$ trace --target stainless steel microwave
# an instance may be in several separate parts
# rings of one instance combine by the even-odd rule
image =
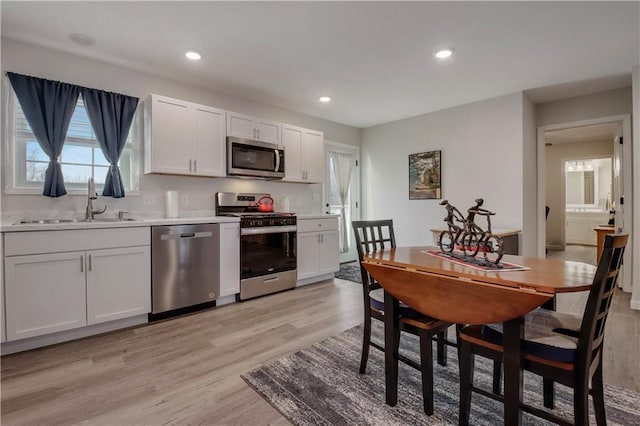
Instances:
[[[282,179],[285,175],[285,155],[284,148],[276,144],[233,137],[227,137],[227,175],[232,176],[256,177],[268,179]]]

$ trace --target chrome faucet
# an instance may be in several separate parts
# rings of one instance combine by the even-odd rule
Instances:
[[[98,195],[95,189],[94,177],[89,177],[88,184],[88,197],[86,211],[85,219],[90,221],[94,219],[94,215],[101,214],[107,210],[106,204],[103,209],[93,210],[93,200],[97,200]]]

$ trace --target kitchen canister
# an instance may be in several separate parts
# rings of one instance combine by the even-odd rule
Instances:
[[[174,190],[166,191],[165,214],[166,218],[177,218],[178,216],[179,196],[178,191]]]

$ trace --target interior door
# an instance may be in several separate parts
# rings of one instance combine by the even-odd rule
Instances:
[[[624,141],[622,136],[623,132],[622,125],[620,125],[614,141],[613,176],[613,184],[614,202],[612,208],[615,212],[615,219],[614,223],[617,232],[622,232],[631,233],[631,227],[629,221],[630,217],[626,217],[625,208],[628,203],[630,203],[631,188],[628,170],[631,170],[630,158],[631,156],[627,149],[631,148],[628,141]],[[618,286],[627,292],[632,292],[631,267],[624,267],[631,264],[631,251],[629,245],[625,251],[622,267],[618,279]]]
[[[328,214],[339,214],[339,229],[340,253],[339,255],[340,263],[355,261],[357,259],[357,255],[351,222],[360,218],[360,192],[359,149],[358,147],[326,141],[325,146],[325,160],[324,211]],[[349,188],[347,198],[343,205],[340,195],[339,183],[334,172],[334,163],[331,158],[334,152],[350,156],[351,162],[351,174]],[[343,243],[343,232],[346,232],[347,238],[347,245]],[[342,226],[342,212],[344,208],[345,226]]]

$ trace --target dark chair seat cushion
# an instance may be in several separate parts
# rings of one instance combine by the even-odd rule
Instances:
[[[540,308],[533,311],[525,316],[525,325],[523,351],[530,354],[549,360],[570,363],[575,361],[579,332],[581,324],[581,318]],[[502,323],[497,323],[482,326],[482,338],[496,344],[502,345],[503,335]]]
[[[384,288],[378,288],[380,289],[372,290],[369,294],[371,303],[371,307],[384,312]],[[399,312],[400,316],[410,318],[419,318],[423,315],[409,307],[405,304],[400,301],[399,304]]]

